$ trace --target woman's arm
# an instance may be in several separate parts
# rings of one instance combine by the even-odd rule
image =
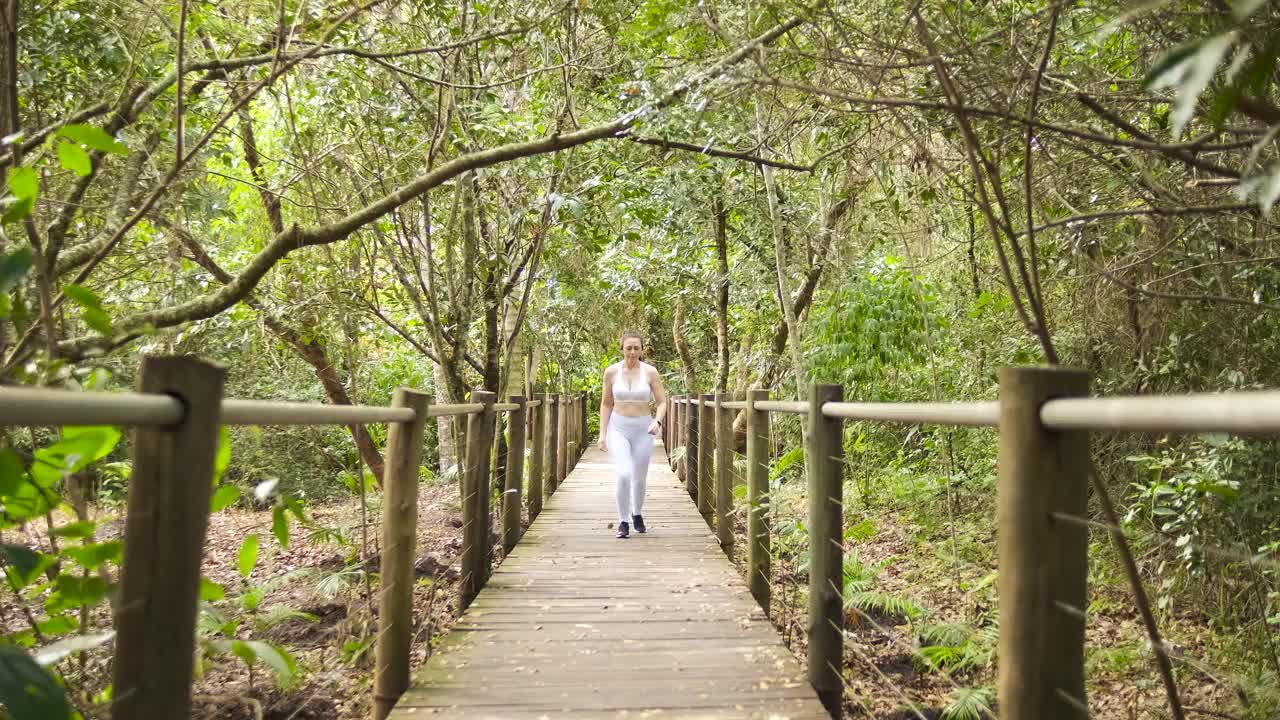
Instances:
[[[660,374],[656,368],[650,367],[650,374],[649,383],[652,390],[654,400],[656,404],[655,417],[649,428],[649,433],[655,435],[659,432],[660,426],[667,411],[667,401],[665,390],[663,386]]]
[[[608,451],[607,442],[607,428],[614,404],[612,389],[613,384],[612,380],[615,368],[611,365],[604,373],[599,414],[599,432],[598,447],[603,451]]]

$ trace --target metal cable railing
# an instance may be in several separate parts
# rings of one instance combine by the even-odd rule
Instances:
[[[165,716],[186,717],[190,709],[170,689],[173,683],[190,683],[190,669],[156,667],[154,658],[191,656],[194,650],[196,599],[220,425],[301,425],[389,423],[383,489],[382,556],[374,696],[375,716],[385,717],[408,686],[412,627],[418,470],[427,418],[468,417],[469,451],[459,487],[464,510],[463,567],[460,604],[465,607],[485,585],[494,553],[491,528],[499,514],[504,550],[509,552],[520,538],[522,504],[527,498],[530,520],[539,514],[545,496],[553,492],[578,462],[586,426],[586,406],[583,396],[549,394],[527,401],[520,396],[498,403],[493,393],[474,391],[471,403],[434,405],[424,393],[401,388],[390,406],[340,405],[222,398],[225,371],[192,357],[144,358],[139,375],[139,392],[106,393],[0,386],[0,426],[114,425],[136,427],[131,446],[133,468],[121,571],[114,682],[117,697],[145,705],[151,695],[164,695]],[[491,477],[492,449],[498,443],[497,416],[507,413],[510,453],[503,478]],[[533,445],[528,482],[524,478],[526,434]],[[161,587],[169,594],[164,598],[150,597]]]
[[[770,415],[801,415],[808,424],[809,544],[811,549],[810,594],[822,600],[810,603],[809,627],[826,629],[808,642],[810,680],[829,708],[838,708],[842,688],[843,620],[841,601],[843,420],[998,428],[1000,433],[998,510],[1001,577],[1049,577],[1048,585],[1037,593],[1023,593],[1017,580],[1000,582],[999,708],[1005,718],[1034,718],[1056,703],[1078,711],[1085,708],[1083,655],[1088,527],[1120,535],[1124,532],[1112,519],[1102,523],[1088,518],[1085,504],[1092,470],[1088,450],[1089,432],[1217,432],[1256,435],[1280,435],[1280,391],[1104,398],[1087,398],[1088,375],[1058,368],[1010,368],[1001,373],[1001,400],[951,403],[843,403],[838,386],[816,386],[810,402],[767,399],[766,391],[753,391],[747,400],[710,395],[673,397],[668,412],[667,447],[682,449],[673,465],[685,476],[687,489],[728,553],[732,553],[731,520],[721,493],[732,488],[732,455],[717,447],[727,437],[721,430],[737,412],[745,413],[747,422],[748,585],[764,609],[770,611],[767,448]],[[1210,554],[1271,569],[1280,568],[1280,559],[1226,548],[1210,548]],[[1179,703],[1154,621],[1148,617],[1148,630],[1172,704]],[[1147,603],[1134,569],[1129,569],[1130,582],[1141,610]]]

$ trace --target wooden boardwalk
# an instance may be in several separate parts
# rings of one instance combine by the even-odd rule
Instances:
[[[610,528],[616,519],[612,473],[604,454],[592,448],[547,503],[543,511],[446,638],[391,714],[393,720],[425,717],[466,718],[829,718],[799,665],[753,599],[657,448],[650,468],[645,513],[649,533],[618,541]]]

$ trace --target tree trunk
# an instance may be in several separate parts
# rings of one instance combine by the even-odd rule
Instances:
[[[250,297],[244,302],[259,312],[267,328],[310,365],[320,381],[331,404],[338,405],[352,405],[351,400],[323,344],[318,341],[308,343],[303,340],[300,333],[271,316],[262,306]],[[381,485],[384,468],[383,458],[363,424],[351,424],[348,428],[366,466]],[[208,254],[183,227],[169,226],[179,240],[189,251],[193,260],[223,284],[229,283],[232,278]]]
[[[673,322],[673,339],[684,370],[686,381],[686,392],[693,394],[698,392],[699,388],[697,380],[697,370],[685,336],[685,326],[687,310],[686,298],[681,294],[677,299]]]
[[[19,128],[17,74],[17,36],[18,0],[5,0],[3,21],[0,25],[0,136],[10,136],[16,133]],[[0,357],[3,357],[7,348],[7,339],[4,322],[0,322]],[[0,231],[0,257],[5,253],[5,235]],[[20,147],[20,142],[14,142],[15,148]],[[10,166],[16,166],[18,162],[13,162]]]
[[[773,169],[765,164],[761,168],[764,177],[769,215],[771,220],[775,250],[775,257],[778,300],[782,310],[784,322],[791,340],[789,344],[794,378],[798,392],[803,392],[808,383],[808,375],[800,345],[802,339],[800,333],[798,318],[790,287],[788,267],[787,233],[774,178]]]
[[[727,257],[727,215],[722,198],[718,193],[713,201],[713,210],[715,221],[715,239],[717,255],[717,323],[716,327],[718,358],[716,376],[716,390],[721,393],[726,393],[728,388],[729,362],[728,312],[729,308],[729,271]]]
[[[268,328],[311,365],[317,377],[320,381],[330,402],[335,405],[349,405],[353,404],[324,346],[319,341],[305,342],[296,332],[264,314],[264,321]],[[381,488],[384,471],[383,457],[363,424],[352,424],[347,426],[359,451],[362,460]]]
[[[437,424],[438,472],[442,474],[457,463],[458,458],[451,417],[436,417]],[[448,393],[447,387],[448,385],[442,365],[438,363],[432,363],[434,384],[437,393]]]

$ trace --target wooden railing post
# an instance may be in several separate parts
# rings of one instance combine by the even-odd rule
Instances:
[[[769,529],[770,502],[769,489],[769,464],[768,451],[770,432],[770,419],[768,413],[754,409],[755,402],[769,400],[769,390],[749,390],[747,398],[747,449],[748,518],[747,527],[748,551],[748,586],[753,596],[768,616],[771,608],[771,553]]]
[[[186,414],[176,426],[139,428],[133,435],[133,472],[128,494],[115,645],[112,720],[184,720],[189,717],[200,575],[219,431],[225,370],[191,357],[145,357],[142,362],[138,382],[139,392],[168,394],[182,399]]]
[[[548,394],[540,393],[535,396],[540,403],[534,408],[532,415],[533,428],[531,441],[533,445],[531,455],[528,482],[528,503],[530,523],[540,514],[543,503],[543,488],[545,468],[547,415],[549,411]]]
[[[584,394],[580,400],[579,407],[579,418],[580,456],[586,452],[590,444],[588,436],[588,418],[590,406],[590,395]]]
[[[672,451],[683,445],[682,439],[682,411],[683,407],[680,401],[680,396],[672,397],[671,409],[668,415],[669,437]],[[676,472],[678,480],[683,480],[683,464],[672,455],[671,468]]]
[[[429,395],[401,387],[394,396],[393,406],[411,408],[415,414],[413,421],[391,424],[388,429],[383,482],[382,556],[379,575],[380,597],[375,669],[374,720],[382,720],[387,717],[400,697],[409,687],[411,642],[413,637],[413,592],[415,581],[416,536],[419,468],[429,403]]]
[[[462,576],[459,588],[459,611],[465,611],[487,581],[490,561],[489,512],[489,487],[490,453],[496,416],[494,409],[495,393],[477,390],[471,393],[471,402],[484,405],[484,410],[469,416],[467,454],[465,466],[465,491],[463,497],[463,519]]]
[[[734,529],[731,515],[733,508],[733,462],[732,411],[722,406],[731,396],[724,394],[716,394],[714,411],[715,425],[715,470],[716,524],[717,539],[723,551],[732,559],[734,543]]]
[[[692,402],[696,401],[696,396],[686,394],[683,421],[684,443],[686,448],[685,461],[686,488],[689,495],[696,501],[698,493],[698,462],[700,451],[698,420],[700,416]]]
[[[572,397],[567,394],[560,394],[559,399],[558,429],[559,447],[557,453],[556,484],[557,489],[568,475],[570,464],[569,455],[571,447],[570,442],[570,422],[569,418],[572,410]]]
[[[502,496],[503,538],[504,555],[509,554],[519,540],[521,527],[522,503],[525,456],[526,400],[521,396],[511,396],[508,401],[519,406],[517,410],[511,411],[508,423],[509,431],[505,489]]]
[[[560,398],[558,394],[553,393],[547,395],[548,403],[547,430],[548,440],[545,483],[546,491],[546,497],[553,495],[557,488],[560,442]]]
[[[1072,720],[1082,716],[1075,703],[1085,704],[1084,649],[1088,536],[1086,526],[1054,519],[1059,515],[1087,516],[1089,457],[1089,434],[1084,431],[1053,432],[1042,427],[1039,409],[1048,399],[1089,394],[1089,376],[1087,372],[1054,367],[1010,367],[1000,369],[1000,407],[997,510],[999,579],[998,701],[1001,717],[1010,720]]]
[[[697,398],[699,441],[697,507],[707,524],[711,527],[714,512],[713,453],[715,445],[714,409],[708,406],[715,396],[711,394],[703,394]]]
[[[671,460],[672,460],[671,452],[672,448],[671,436],[672,430],[672,421],[674,417],[674,403],[672,398],[668,397],[664,407],[666,411],[663,416],[662,429],[663,444],[664,452],[668,461],[668,467],[672,466]]]
[[[808,471],[808,508],[810,563],[809,576],[808,671],[809,679],[832,718],[840,718],[843,683],[843,574],[842,519],[843,421],[823,416],[821,409],[826,402],[841,402],[843,389],[836,385],[815,385],[812,389],[809,412],[809,445],[806,449],[806,463]]]
[[[566,476],[573,471],[580,455],[580,440],[578,433],[579,396],[571,395],[569,402],[569,410],[566,421],[569,451],[566,469]]]

